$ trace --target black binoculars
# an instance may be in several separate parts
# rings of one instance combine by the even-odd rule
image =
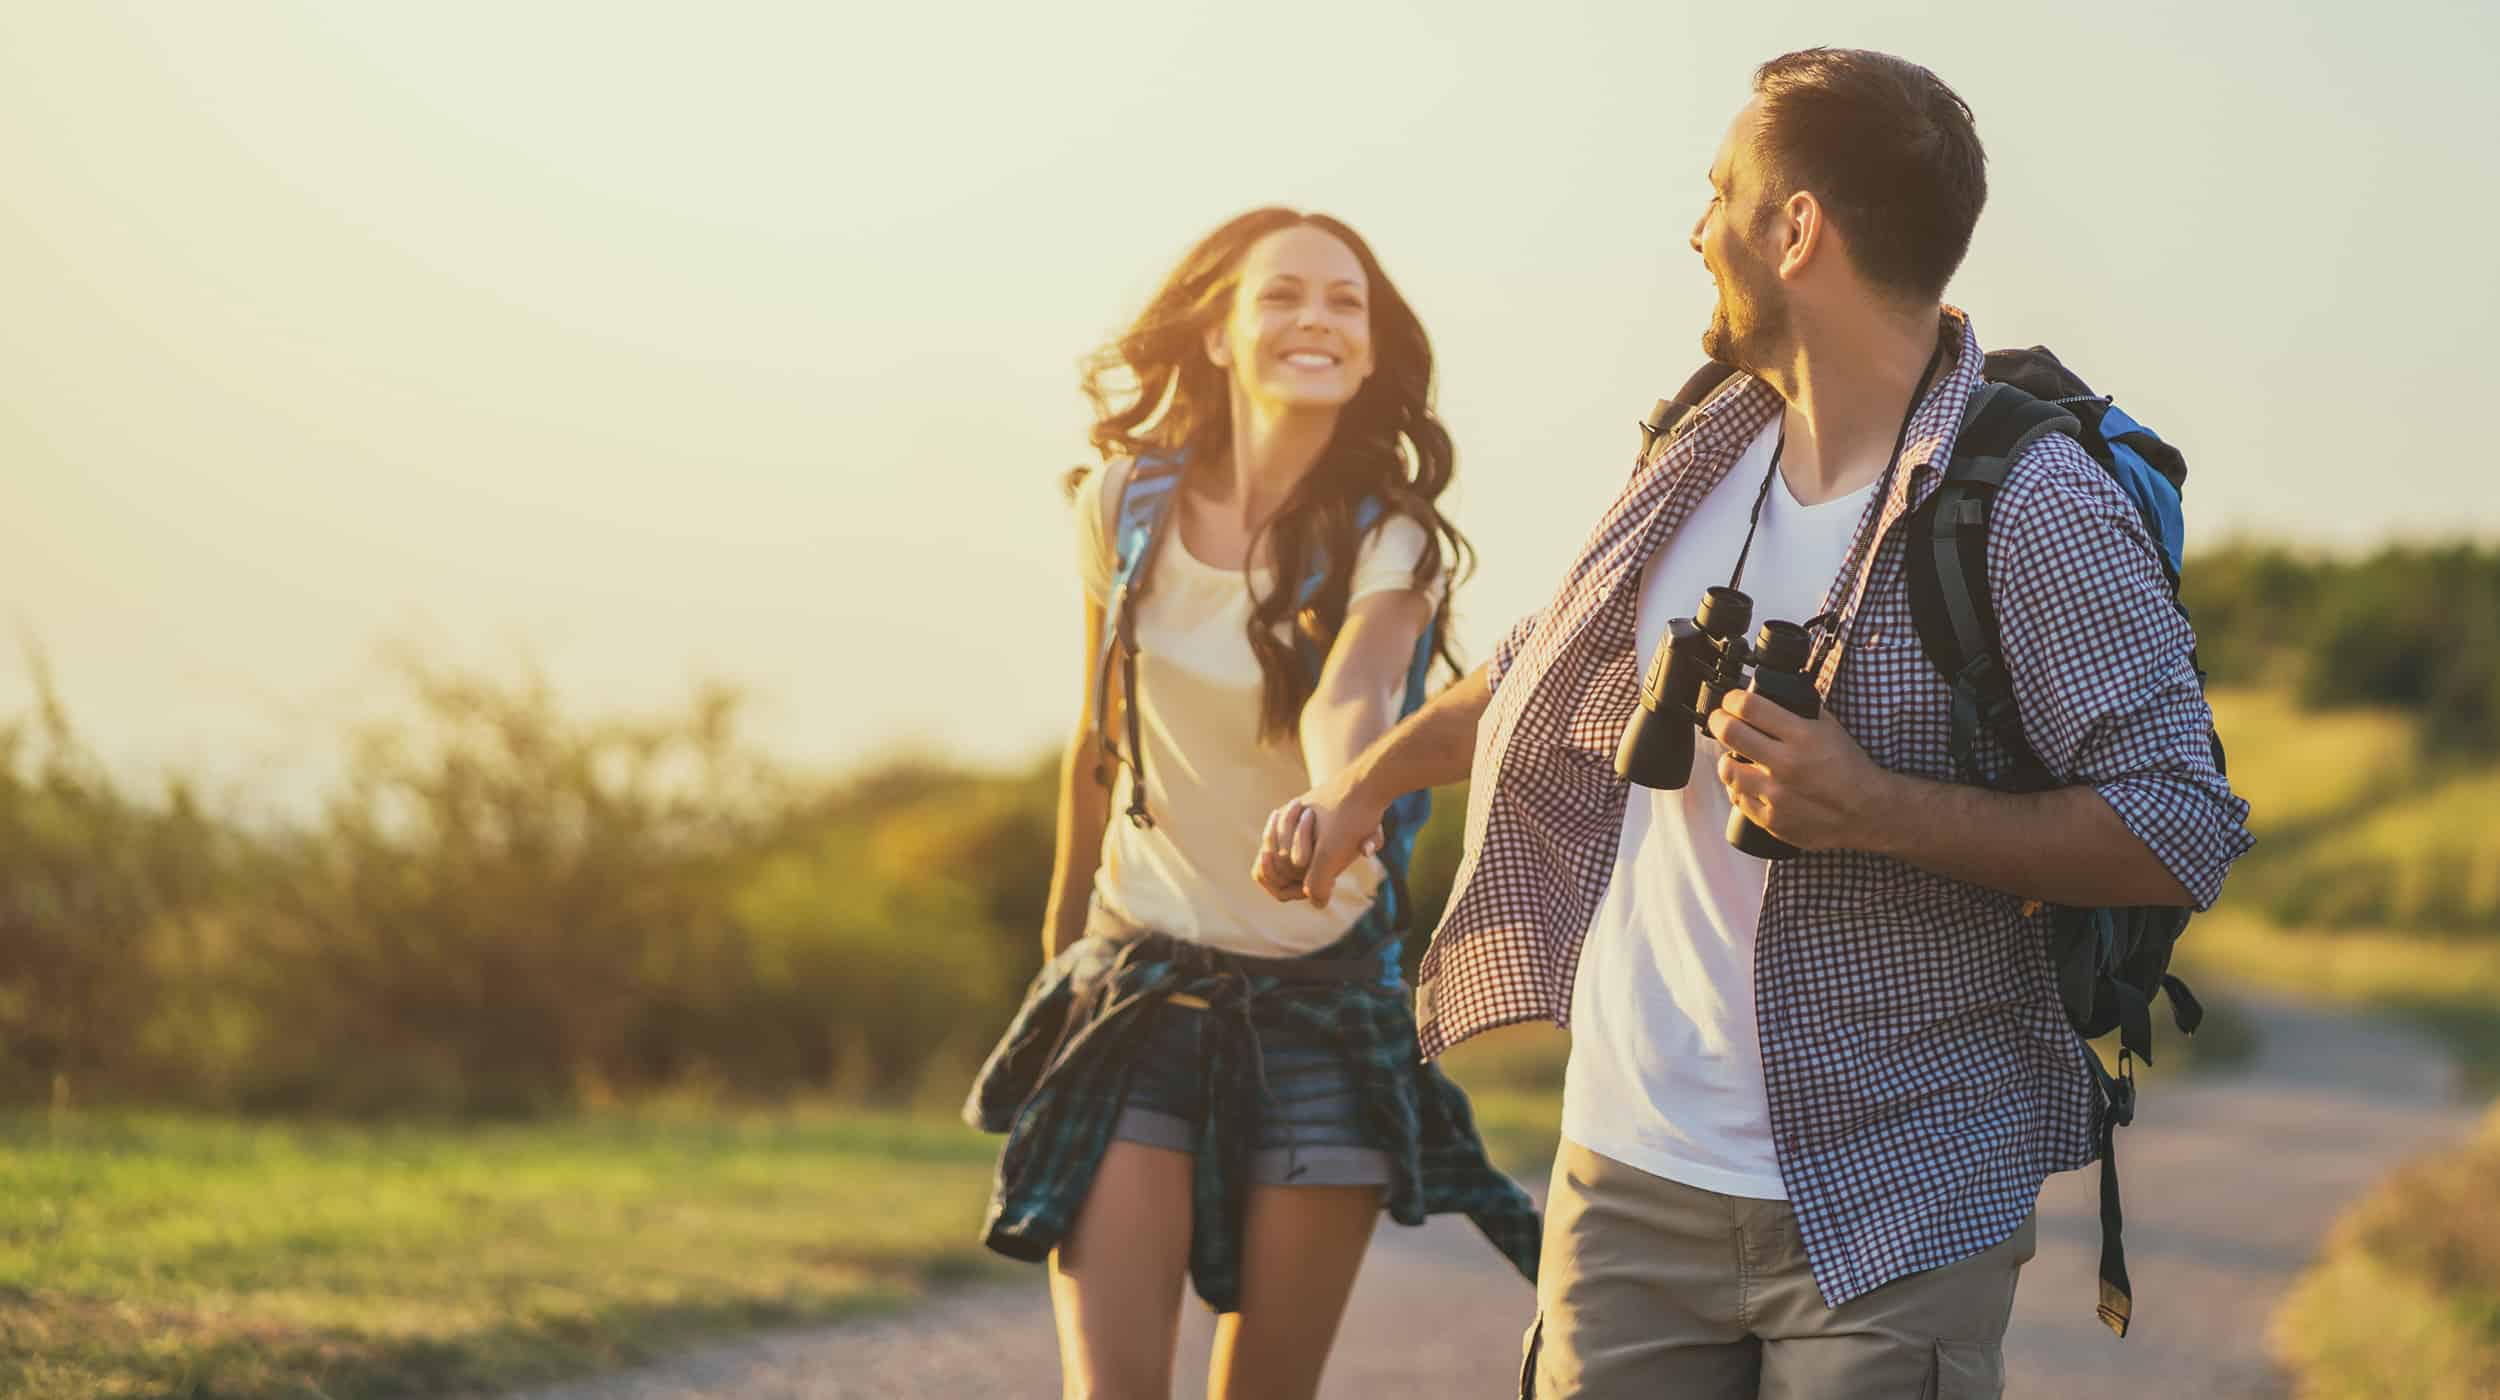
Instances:
[[[1616,752],[1616,773],[1638,785],[1660,790],[1682,790],[1691,775],[1695,735],[1730,690],[1748,689],[1805,718],[1817,717],[1821,699],[1806,671],[1811,651],[1809,632],[1797,623],[1775,620],[1765,622],[1749,646],[1745,637],[1754,613],[1751,597],[1733,586],[1708,588],[1694,617],[1672,619],[1646,670],[1638,708]],[[1766,861],[1795,857],[1801,851],[1749,821],[1740,810],[1731,812],[1726,838],[1738,850]]]

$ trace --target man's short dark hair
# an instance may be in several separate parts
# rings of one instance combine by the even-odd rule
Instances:
[[[1813,193],[1843,235],[1860,274],[1879,286],[1911,298],[1937,300],[1964,257],[1986,197],[1985,157],[1968,105],[1930,70],[1897,57],[1865,50],[1815,48],[1781,55],[1758,68],[1753,84],[1762,104],[1756,151],[1772,181],[1763,204],[1770,211],[1796,190]]]

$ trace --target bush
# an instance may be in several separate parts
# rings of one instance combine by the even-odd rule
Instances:
[[[2290,681],[2303,702],[2315,707],[2392,706],[2420,715],[2430,752],[2472,755],[2500,752],[2500,548],[2457,543],[2436,546],[2394,545],[2359,560],[2302,557],[2275,545],[2237,544],[2195,556],[2184,572],[2183,598],[2198,629],[2203,662],[2217,680],[2231,682]]]
[[[204,933],[202,912],[221,886],[232,843],[181,784],[171,784],[153,804],[126,797],[76,738],[39,656],[30,658],[37,699],[34,713],[0,728],[0,1098],[59,1100],[77,1090],[127,1091],[145,1080],[150,1068],[134,1050],[134,1033],[181,1009],[184,987],[178,975]],[[166,1052],[166,1067],[177,1067],[179,1047],[151,1045]]]
[[[714,686],[658,717],[575,716],[540,681],[407,663],[402,715],[355,736],[344,780],[315,820],[255,829],[206,809],[179,782],[137,797],[118,788],[79,743],[37,663],[35,706],[0,731],[0,1101],[41,1102],[58,1092],[205,1106],[355,1112],[521,1113],[687,1086],[758,1097],[812,1090],[900,1098],[968,1072],[1035,967],[1053,848],[1056,762],[994,775],[923,757],[889,761],[834,783],[787,773],[743,741],[739,696]],[[2399,925],[2478,936],[2500,927],[2500,864],[2479,820],[2497,791],[2476,754],[2500,749],[2500,548],[2404,546],[2346,561],[2239,543],[2191,560],[2187,600],[2215,675],[2263,680],[2321,707],[2364,707],[2330,722],[2277,704],[2224,715],[2223,732],[2262,770],[2264,749],[2301,753],[2309,774],[2277,762],[2253,797],[2299,819],[2274,827],[2232,888],[2286,923]],[[1466,787],[1443,790],[1416,850],[1410,970],[1447,899],[1462,845]]]
[[[737,697],[717,688],[698,695],[682,713],[647,721],[571,721],[537,679],[512,684],[408,666],[416,716],[360,735],[344,788],[317,825],[269,844],[231,913],[244,947],[242,972],[256,1003],[285,1013],[245,1091],[249,1102],[344,1109],[418,1106],[483,1111],[546,1109],[611,1086],[664,1082],[685,1065],[644,1033],[691,963],[735,947],[728,900],[742,871],[777,840],[775,776],[736,741]]]
[[[2494,1119],[2477,1142],[2420,1160],[2377,1185],[2342,1218],[2276,1321],[2278,1345],[2299,1369],[2302,1395],[2320,1397],[2411,1396],[2463,1400],[2500,1393],[2500,1184],[2500,1119]]]
[[[0,734],[0,1099],[40,1103],[62,1082],[103,1097],[220,1108],[475,1114],[530,1112],[685,1086],[758,1097],[808,1090],[903,1098],[939,1063],[966,1073],[1038,958],[1038,917],[1049,873],[1052,788],[1043,774],[1003,780],[929,765],[890,765],[840,785],[796,780],[743,744],[735,693],[707,687],[676,713],[635,720],[568,716],[543,683],[408,664],[408,713],[357,735],[345,780],[316,820],[257,833],[201,809],[179,785],[152,803],[124,797],[80,746],[46,686],[35,713]]]

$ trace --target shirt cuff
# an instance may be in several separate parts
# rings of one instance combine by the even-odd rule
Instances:
[[[2246,826],[2250,804],[2230,792],[2218,776],[2163,773],[2133,776],[2095,785],[2099,795],[2189,893],[2198,912],[2208,910],[2219,896],[2228,867],[2255,843]]]

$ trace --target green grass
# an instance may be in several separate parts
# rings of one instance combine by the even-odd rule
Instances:
[[[2230,906],[2287,927],[2342,930],[2396,929],[2412,937],[2443,936],[2468,941],[2500,939],[2500,796],[2500,768],[2421,754],[2412,720],[2384,711],[2303,712],[2275,693],[2224,689],[2213,696],[2219,726],[2230,747],[2234,786],[2252,802],[2260,844],[2230,876]]]
[[[657,1113],[481,1128],[261,1126],[174,1116],[0,1116],[0,1394],[37,1400],[95,1396],[380,1397],[487,1391],[638,1361],[722,1331],[820,1319],[910,1299],[933,1282],[987,1267],[974,1238],[994,1144],[962,1128],[924,1117],[822,1111],[747,1118]]]
[[[2234,786],[2251,801],[2258,846],[2231,875],[2221,909],[2194,922],[2180,947],[2186,971],[2393,1015],[2417,1024],[2443,1042],[2482,1092],[2500,1092],[2500,866],[2500,767],[2425,761],[2417,755],[2413,722],[2389,712],[2306,713],[2275,694],[2218,690],[2213,703],[2233,753]]]

